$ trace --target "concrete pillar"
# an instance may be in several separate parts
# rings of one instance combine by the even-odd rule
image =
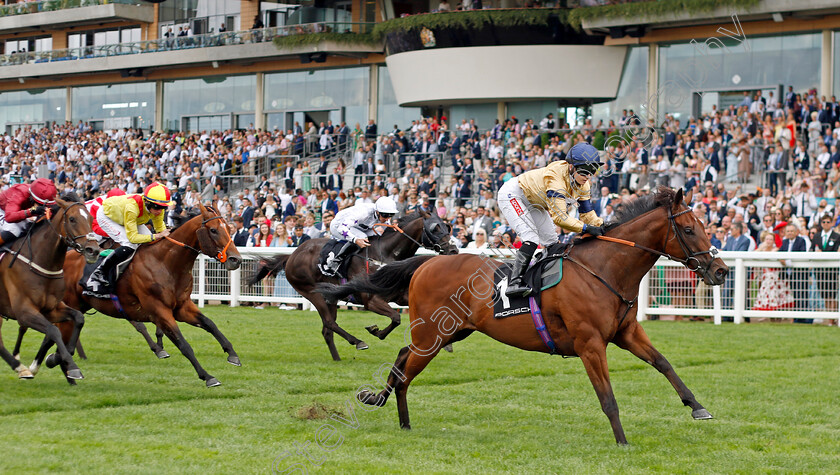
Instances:
[[[260,72],[256,74],[255,120],[254,125],[256,129],[265,129],[266,120],[264,110],[264,94],[265,96],[264,80],[265,73]]]
[[[505,102],[498,102],[497,105],[497,119],[498,119],[500,123],[505,123],[504,122],[507,117],[507,103]]]
[[[65,122],[72,122],[72,87],[68,86],[66,89],[65,117]]]
[[[659,123],[658,111],[659,107],[658,89],[659,85],[659,66],[658,62],[659,56],[659,46],[655,43],[651,43],[648,47],[647,90],[647,99],[643,105],[646,109],[646,115],[648,119],[653,119],[655,123]]]
[[[378,103],[379,81],[379,65],[371,65],[369,76],[370,80],[369,89],[369,107],[368,118],[373,120],[376,123],[378,123]],[[384,133],[384,128],[380,126],[379,130]]]
[[[833,90],[834,55],[833,54],[833,36],[831,30],[822,30],[822,37],[821,60],[821,78],[819,92],[820,95],[824,95],[828,98],[835,93]]]
[[[155,99],[154,122],[154,129],[157,131],[164,131],[164,86],[163,81],[159,80],[155,82]]]

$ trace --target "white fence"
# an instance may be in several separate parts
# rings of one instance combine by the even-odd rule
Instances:
[[[725,318],[731,318],[736,324],[744,322],[746,318],[793,319],[813,319],[834,320],[839,326],[840,276],[840,253],[721,252],[721,256],[731,270],[724,286],[711,287],[678,263],[661,259],[643,280],[640,289],[638,319],[643,320],[655,315],[695,316],[712,317],[717,325]],[[293,252],[295,248],[239,248],[244,261],[239,270],[228,273],[220,263],[203,255],[195,262],[193,298],[201,308],[209,301],[220,301],[237,307],[243,302],[297,304],[309,304],[288,284],[282,272],[276,279],[268,278],[250,288],[246,284],[247,278],[256,272],[260,259]],[[511,252],[502,250],[487,250],[479,251],[462,249],[461,253],[482,253],[496,257],[510,256]],[[422,250],[418,254],[431,252]]]

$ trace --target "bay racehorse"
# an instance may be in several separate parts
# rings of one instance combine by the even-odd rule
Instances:
[[[361,351],[369,346],[343,329],[336,323],[337,311],[337,301],[328,301],[315,289],[319,283],[339,283],[339,279],[325,276],[318,267],[321,250],[330,238],[320,238],[306,241],[290,255],[279,255],[261,262],[257,272],[249,279],[248,284],[253,285],[269,275],[274,275],[285,269],[286,279],[297,292],[311,302],[318,311],[322,321],[322,334],[334,361],[341,361],[332,334],[337,333]],[[352,256],[347,272],[349,278],[374,271],[380,264],[403,260],[415,255],[421,245],[442,254],[457,254],[457,248],[450,243],[451,227],[436,214],[419,211],[402,217],[396,226],[385,227],[383,234],[369,237],[370,246]],[[355,302],[361,304],[366,309],[391,318],[391,323],[381,331],[375,324],[365,328],[378,339],[384,339],[400,322],[400,312],[392,308],[378,296],[361,293],[353,295]]]
[[[137,322],[151,322],[165,334],[192,364],[198,375],[208,387],[217,386],[221,383],[201,366],[195,356],[193,350],[180,331],[177,322],[183,322],[204,329],[214,336],[228,355],[228,362],[237,366],[242,363],[228,340],[219,330],[214,322],[200,312],[196,304],[190,298],[193,287],[192,269],[198,254],[203,253],[220,261],[229,270],[236,270],[241,264],[241,257],[233,243],[224,219],[214,208],[200,205],[201,214],[172,231],[169,237],[139,247],[134,257],[117,282],[116,293],[118,300],[96,298],[84,295],[79,284],[84,270],[84,261],[69,254],[64,269],[68,283],[64,296],[64,303],[85,312],[92,308],[109,316]],[[45,342],[38,354],[42,358],[49,343]],[[35,368],[40,361],[36,357]]]
[[[64,264],[68,246],[73,250],[69,255],[77,255],[81,261],[95,262],[100,250],[92,231],[92,218],[81,201],[72,195],[66,195],[49,208],[49,214],[35,222],[25,234],[12,243],[10,251],[4,251],[0,263],[0,315],[17,320],[21,328],[32,328],[46,335],[45,339],[58,347],[58,361],[69,382],[84,377],[72,357],[77,339],[84,322],[83,314],[62,302],[65,286]],[[5,349],[0,336],[0,356],[24,379],[31,379],[34,375]],[[52,324],[71,320],[70,333],[65,346],[60,330]]]
[[[530,351],[551,352],[548,342],[552,340],[559,355],[580,357],[619,444],[627,444],[609,378],[606,354],[607,343],[614,343],[652,365],[668,379],[685,405],[690,406],[694,419],[711,419],[711,415],[695,398],[665,358],[653,346],[636,318],[636,304],[641,280],[662,255],[675,260],[698,273],[708,285],[722,285],[728,269],[715,253],[701,223],[684,203],[682,191],[660,188],[657,192],[618,209],[613,220],[605,227],[607,240],[583,239],[572,246],[563,265],[563,277],[559,284],[541,292],[541,308],[550,339],[544,340],[535,328],[535,320],[527,313],[500,319],[494,318],[494,274],[500,266],[497,262],[475,255],[418,257],[384,267],[375,273],[331,290],[332,298],[340,298],[347,293],[370,292],[389,300],[401,297],[408,288],[411,344],[401,349],[383,390],[378,394],[363,389],[356,395],[362,403],[383,406],[392,391],[396,391],[400,427],[410,428],[406,395],[410,383],[437,354],[442,346],[465,338],[477,330],[501,342]]]

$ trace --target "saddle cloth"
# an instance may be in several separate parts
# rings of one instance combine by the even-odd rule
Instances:
[[[326,276],[347,279],[347,275],[349,264],[351,260],[347,257],[354,255],[352,253],[347,255],[342,258],[342,262],[339,264],[337,272],[334,271],[327,266],[327,262],[334,256],[338,254],[341,249],[348,241],[331,239],[322,247],[319,257],[318,269]]]
[[[537,262],[529,267],[525,275],[524,280],[533,291],[531,295],[536,301],[536,305],[540,306],[540,296],[541,292],[557,285],[562,280],[562,259],[561,254],[563,247],[556,245],[549,248]],[[500,266],[494,274],[494,318],[499,319],[527,313],[531,313],[529,297],[515,296],[509,297],[505,295],[510,277],[511,268],[507,266]]]
[[[83,294],[100,298],[110,298],[110,296],[103,296],[91,290],[87,285],[90,276],[94,271],[102,262],[106,258],[113,252],[113,249],[107,249],[102,251],[97,259],[95,263],[85,265],[82,278],[79,283],[83,290]],[[113,279],[111,283],[113,288],[121,275],[128,267],[136,254],[135,251],[129,258],[114,269],[113,276],[105,276]]]

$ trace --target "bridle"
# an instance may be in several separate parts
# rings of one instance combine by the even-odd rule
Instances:
[[[228,259],[227,251],[232,243],[232,238],[228,231],[226,226],[223,225],[219,227],[223,229],[228,239],[226,245],[218,252],[216,256],[213,256],[201,249],[199,249],[176,240],[168,236],[164,237],[169,241],[181,247],[187,248],[199,254],[205,253],[204,254],[214,258],[224,264]],[[209,208],[216,213],[216,215],[206,219],[202,219],[201,226],[196,232],[198,233],[201,229],[205,228],[209,229],[206,224],[217,219],[224,221],[223,216],[212,208]],[[200,245],[201,240],[199,240],[199,247]]]
[[[84,246],[78,242],[82,237],[92,241],[97,241],[97,235],[92,232],[84,234],[76,235],[72,234],[68,229],[67,223],[68,219],[68,212],[77,206],[84,206],[83,203],[74,202],[67,207],[63,209],[62,224],[61,228],[66,232],[63,235],[53,224],[49,215],[49,211],[47,211],[46,220],[50,227],[64,242],[67,246],[73,249],[80,254],[84,254]]]
[[[420,247],[433,251],[439,254],[443,254],[444,250],[440,242],[447,234],[442,234],[437,237],[434,236],[430,228],[434,228],[436,226],[440,226],[440,223],[433,223],[427,227],[424,217],[423,222],[423,231],[419,242],[418,241],[403,231],[397,224],[376,223],[371,227],[379,227],[390,228],[400,233],[405,237]]]

